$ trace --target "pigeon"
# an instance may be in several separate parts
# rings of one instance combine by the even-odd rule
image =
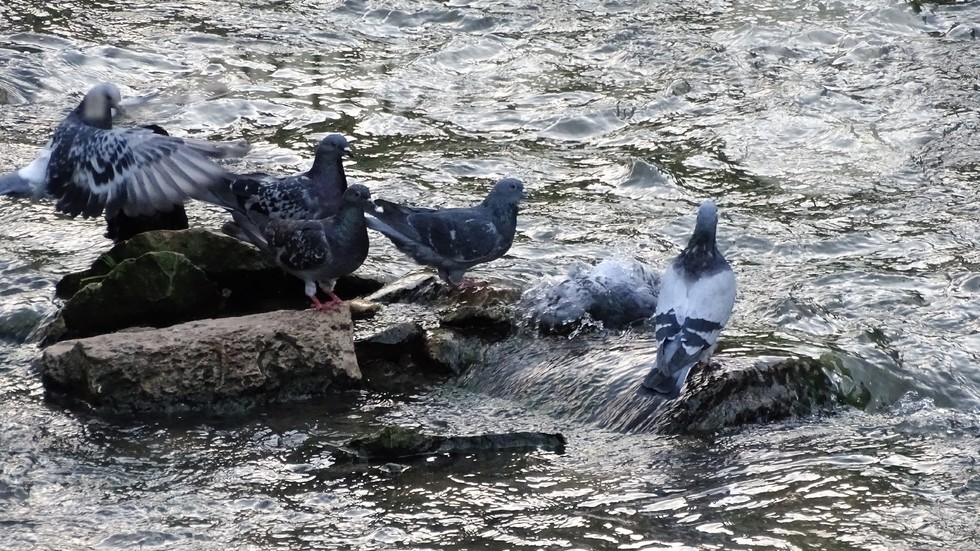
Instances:
[[[234,221],[223,224],[222,231],[227,234],[262,247],[264,229],[271,220],[304,220],[321,219],[336,214],[344,203],[344,194],[348,186],[342,162],[342,156],[353,156],[353,151],[345,137],[339,134],[332,134],[325,137],[318,145],[312,166],[309,171],[282,178],[262,173],[256,173],[236,176],[229,186],[229,191],[235,198],[235,207],[228,209]]]
[[[343,155],[353,156],[353,151],[345,137],[339,134],[331,134],[322,139],[316,150],[313,165],[308,171],[283,178],[260,173],[238,176],[230,185],[230,190],[238,199],[238,205],[247,213],[256,213],[269,219],[292,220],[320,219],[337,213],[345,202],[344,196],[347,186],[342,160]]]
[[[235,198],[221,188],[231,181],[229,173],[211,159],[242,155],[249,149],[245,142],[215,142],[169,136],[158,127],[112,128],[112,114],[120,108],[121,96],[119,89],[111,83],[102,83],[92,88],[78,105],[57,127],[49,143],[31,164],[15,172],[0,176],[0,189],[12,195],[22,194],[29,189],[32,197],[53,196],[56,200],[56,210],[71,216],[96,217],[104,212],[107,220],[111,220],[121,213],[133,217],[172,211],[190,197],[225,206],[233,204]]]
[[[375,209],[367,212],[374,217],[366,219],[368,227],[383,234],[391,240],[395,247],[421,264],[435,267],[441,279],[453,287],[461,287],[465,271],[476,265],[497,259],[507,252],[511,246],[515,235],[518,204],[524,196],[522,181],[514,178],[504,178],[496,183],[491,191],[481,204],[468,208],[432,209],[406,206],[379,199],[374,201]]]
[[[129,216],[121,212],[111,218],[106,218],[106,231],[104,236],[116,243],[124,241],[140,233],[153,230],[180,230],[189,228],[189,223],[183,204],[175,204],[171,210],[158,212],[150,215]],[[161,135],[169,135],[168,131],[157,125],[146,125],[145,128]]]
[[[334,309],[341,303],[341,299],[332,292],[337,279],[351,273],[361,266],[367,256],[369,245],[364,213],[370,206],[370,193],[367,187],[354,183],[343,193],[343,203],[336,214],[319,220],[270,220],[263,232],[265,243],[259,247],[266,250],[283,270],[305,281],[305,293],[312,301],[314,309],[324,311]],[[324,303],[317,299],[317,283],[332,300]]]
[[[731,316],[736,294],[736,280],[731,268],[716,246],[717,209],[712,201],[704,201],[699,208],[695,228],[687,246],[668,268],[663,278],[654,318],[655,336],[658,346],[655,364],[642,383],[643,387],[671,398],[678,395],[692,367],[707,359],[713,351],[716,340]]]

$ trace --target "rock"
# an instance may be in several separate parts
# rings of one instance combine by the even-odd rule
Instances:
[[[453,330],[440,328],[431,330],[426,334],[425,347],[426,356],[432,361],[443,366],[454,374],[458,375],[470,368],[483,362],[488,343],[480,337],[467,336]]]
[[[96,259],[91,268],[82,272],[67,275],[56,285],[56,297],[68,299],[89,283],[97,282],[110,273],[117,265],[125,260],[139,257],[150,252],[170,251],[186,257],[189,262],[204,272],[215,284],[235,288],[257,286],[262,277],[271,277],[282,280],[284,276],[280,270],[265,261],[258,249],[231,237],[198,228],[180,231],[161,230],[142,233],[116,245]]]
[[[512,303],[520,298],[521,290],[498,284],[494,286],[484,285],[463,289],[454,289],[445,284],[435,275],[424,272],[407,275],[385,286],[368,296],[368,300],[385,303],[409,302],[419,304],[445,303],[466,304],[477,306],[504,303]]]
[[[87,285],[69,299],[61,313],[69,338],[84,337],[138,325],[163,326],[193,319],[213,316],[221,312],[225,299],[221,288],[212,282],[205,273],[181,254],[163,251],[146,253],[138,257],[123,260],[97,283]]]
[[[146,232],[158,230],[188,230],[189,224],[183,204],[178,204],[168,211],[144,215],[129,216],[124,212],[119,212],[114,217],[106,219],[107,227],[105,237],[117,243],[130,239],[139,234]]]
[[[530,451],[541,449],[558,453],[564,453],[566,441],[563,435],[531,432],[522,432],[468,436],[438,436],[425,434],[417,429],[393,426],[387,426],[376,434],[365,438],[351,440],[342,451],[349,457],[367,461],[388,461],[435,454],[469,454],[509,452],[514,453]]]
[[[248,314],[279,309],[303,309],[307,304],[302,282],[267,262],[257,248],[228,236],[200,229],[180,231],[159,230],[141,233],[115,246],[96,260],[90,269],[65,276],[56,287],[57,296],[69,299],[60,320],[45,332],[45,345],[64,338],[77,338],[137,325],[161,326],[208,317]],[[374,280],[353,275],[339,279],[335,290],[343,298],[378,290],[382,284]],[[365,318],[375,314],[380,306],[364,306],[355,310],[358,318]]]
[[[380,313],[383,307],[380,303],[359,299],[352,299],[347,301],[348,306],[351,312],[351,315],[354,320],[363,320],[373,318]]]
[[[301,399],[351,387],[361,379],[354,352],[350,314],[345,306],[335,312],[281,311],[258,315],[196,321],[161,329],[120,332],[58,343],[46,349],[36,363],[49,397],[74,403],[81,401],[102,412],[153,412],[237,410],[263,404]]]
[[[807,358],[780,359],[776,361],[752,361],[746,358],[726,359],[725,368],[714,362],[706,368],[701,367],[694,369],[679,397],[666,401],[660,396],[641,389],[637,382],[637,391],[624,393],[600,417],[600,423],[609,428],[631,431],[651,431],[663,433],[702,433],[745,424],[770,422],[796,416],[806,416],[831,410],[841,398],[820,361]]]
[[[418,389],[444,380],[450,372],[447,366],[433,360],[426,351],[427,331],[416,321],[404,321],[383,326],[379,329],[356,338],[355,345],[358,363],[361,368],[366,386],[375,391],[406,394],[413,393]]]
[[[418,322],[403,322],[388,326],[374,334],[357,342],[370,347],[378,356],[390,356],[394,354],[400,354],[408,348],[423,342],[425,331]]]
[[[477,306],[465,304],[449,309],[441,313],[439,320],[441,325],[454,329],[464,334],[478,336],[488,340],[499,340],[505,338],[511,333],[514,326],[515,313],[513,308],[504,304],[495,304],[488,306]]]
[[[381,289],[384,284],[379,280],[354,273],[343,277],[339,278],[334,289],[335,293],[342,298],[359,297],[371,294]],[[295,278],[289,278],[298,282],[299,280]],[[305,295],[301,299],[306,300]]]
[[[46,315],[39,307],[26,305],[15,305],[10,308],[0,308],[0,341],[6,341],[18,344],[25,342],[44,319]]]
[[[692,91],[692,87],[690,83],[683,79],[676,79],[668,85],[667,93],[674,96],[684,96]]]

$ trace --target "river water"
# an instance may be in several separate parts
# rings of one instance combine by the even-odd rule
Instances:
[[[650,361],[649,334],[627,332],[567,344],[580,350],[562,375],[562,392],[552,396],[545,384],[472,378],[408,397],[362,395],[349,404],[302,404],[231,419],[102,419],[47,403],[31,361],[39,352],[27,336],[37,318],[54,310],[53,284],[109,247],[100,222],[57,217],[48,203],[0,199],[0,549],[803,549],[980,549],[980,260],[977,212],[980,171],[980,4],[967,2],[823,1],[427,1],[35,2],[9,0],[0,7],[0,171],[24,165],[91,84],[112,80],[128,95],[157,94],[125,115],[120,123],[157,122],[175,133],[218,139],[248,138],[254,149],[235,169],[292,172],[307,167],[314,143],[328,131],[351,136],[358,153],[347,174],[382,197],[421,204],[460,205],[478,201],[496,177],[520,176],[529,190],[510,255],[472,274],[527,287],[570,266],[622,254],[660,268],[685,245],[699,200],[710,196],[721,206],[720,246],[738,274],[739,298],[718,357],[830,356],[872,393],[865,410],[841,406],[834,413],[694,437],[617,433],[590,421],[574,399],[601,390],[606,373]],[[435,459],[401,465],[336,466],[330,448],[388,422],[449,434],[518,430],[562,431],[569,440],[565,453]],[[389,245],[375,238],[364,272],[394,277],[414,268]],[[220,212],[191,204],[192,224],[218,228]],[[528,377],[537,369],[533,351],[548,345],[526,347]]]

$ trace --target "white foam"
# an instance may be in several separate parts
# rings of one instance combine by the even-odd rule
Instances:
[[[568,267],[565,277],[549,277],[525,292],[522,298],[522,306],[527,312],[526,318],[532,324],[548,329],[580,327],[595,325],[608,328],[620,328],[653,315],[656,305],[656,300],[660,285],[660,278],[655,271],[634,259],[616,256],[604,259],[593,267],[577,264]]]

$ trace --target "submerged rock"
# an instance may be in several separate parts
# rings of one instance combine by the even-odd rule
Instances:
[[[473,367],[477,366],[485,361],[488,344],[487,340],[480,337],[464,335],[452,329],[439,328],[428,331],[425,341],[425,349],[427,357],[432,361],[444,367],[452,373],[458,375]]]
[[[505,452],[516,453],[532,451],[539,449],[563,454],[566,443],[564,435],[532,432],[521,432],[467,436],[439,436],[426,434],[417,429],[393,426],[387,426],[373,436],[350,441],[342,451],[349,457],[367,461],[388,461],[437,454],[472,454]]]
[[[44,320],[47,314],[40,305],[16,305],[10,308],[0,308],[0,341],[6,341],[19,344],[25,342]]]
[[[82,401],[101,412],[151,412],[236,410],[262,404],[307,398],[354,386],[361,378],[354,351],[350,315],[345,306],[335,312],[281,311],[258,315],[196,321],[165,328],[120,332],[58,343],[46,349],[36,363],[49,396],[57,400]]]
[[[603,426],[623,431],[650,431],[664,433],[703,433],[740,425],[770,422],[793,417],[801,417],[831,411],[835,405],[848,399],[839,393],[821,362],[810,358],[791,358],[757,362],[746,358],[725,358],[724,367],[716,362],[695,368],[677,399],[667,400],[636,385],[636,391],[623,393],[596,417]]]

